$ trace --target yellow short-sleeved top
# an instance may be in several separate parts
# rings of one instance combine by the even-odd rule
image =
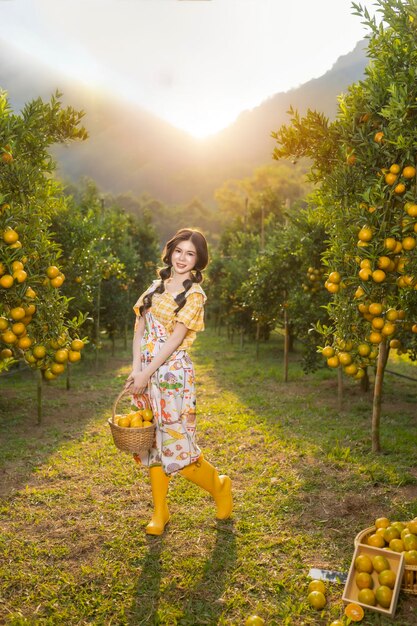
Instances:
[[[165,291],[161,294],[155,292],[152,297],[152,306],[150,310],[152,314],[165,328],[168,334],[172,333],[176,322],[180,322],[184,324],[188,330],[186,335],[178,350],[187,350],[195,340],[197,332],[204,330],[204,305],[207,298],[203,290],[199,284],[194,283],[187,292],[186,302],[179,312],[175,313],[178,305],[175,299],[176,294]],[[140,297],[133,308],[137,316],[139,316],[139,310],[143,303],[144,296],[152,291],[160,284],[161,280],[156,280],[152,284]]]

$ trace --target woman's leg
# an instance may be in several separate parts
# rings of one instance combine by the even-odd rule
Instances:
[[[152,466],[149,470],[152,492],[154,511],[151,520],[146,527],[146,533],[152,535],[161,535],[164,531],[166,525],[170,519],[170,515],[166,500],[170,478],[166,475],[161,466]]]
[[[231,487],[231,479],[225,475],[219,475],[216,469],[207,461],[201,456],[198,461],[183,468],[179,473],[211,494],[215,501],[217,509],[216,515],[217,519],[227,519],[231,516],[233,505]]]

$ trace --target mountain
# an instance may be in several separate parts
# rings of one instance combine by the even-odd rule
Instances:
[[[274,144],[271,133],[289,120],[287,112],[291,105],[303,113],[308,107],[320,110],[330,117],[335,115],[337,107],[337,95],[346,90],[347,86],[361,78],[367,63],[365,43],[361,41],[352,52],[339,58],[330,70],[321,76],[285,93],[278,93],[250,111],[245,111],[229,127],[205,140],[198,140],[137,106],[126,102],[109,88],[104,92],[93,91],[90,87],[60,74],[56,71],[35,61],[29,56],[0,41],[0,87],[8,92],[11,105],[17,111],[28,101],[39,96],[47,100],[57,89],[64,94],[63,101],[86,112],[84,123],[91,136],[87,141],[65,147],[60,146],[54,150],[59,166],[58,173],[66,180],[75,182],[81,177],[86,176],[94,179],[101,190],[115,194],[130,192],[136,195],[146,193],[168,204],[186,203],[196,196],[208,203],[212,202],[213,193],[226,179],[246,177],[257,166],[270,162]]]

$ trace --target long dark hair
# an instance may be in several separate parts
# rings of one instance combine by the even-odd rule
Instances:
[[[163,293],[165,289],[164,281],[171,276],[172,266],[172,254],[179,242],[184,241],[191,241],[196,249],[197,260],[192,272],[191,279],[186,279],[183,283],[184,291],[181,292],[174,298],[178,306],[175,310],[176,314],[185,304],[188,290],[195,283],[201,283],[203,280],[202,272],[208,264],[208,251],[207,242],[203,234],[199,231],[194,229],[185,228],[180,230],[166,243],[161,257],[163,262],[166,266],[159,270],[159,275],[161,279],[161,283],[150,293],[145,296],[143,301],[143,305],[140,309],[140,315],[142,315],[143,310],[151,307],[152,303],[152,298],[154,293]]]

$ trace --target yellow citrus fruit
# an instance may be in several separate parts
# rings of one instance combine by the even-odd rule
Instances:
[[[413,549],[415,550],[404,551],[404,557],[406,564],[411,565],[417,565],[417,549]]]
[[[319,591],[311,591],[308,595],[307,599],[308,599],[309,604],[314,608],[320,610],[326,605],[326,599],[323,593]]]
[[[368,545],[381,548],[385,546],[385,542],[384,538],[380,535],[379,535],[375,533],[370,535],[367,539],[367,541]]]
[[[68,350],[64,349],[59,349],[55,352],[54,359],[55,361],[59,363],[65,363],[68,359]]]
[[[247,618],[245,622],[245,626],[263,626],[266,624],[265,623],[264,619],[257,615],[252,615]]]
[[[398,529],[391,525],[386,528],[384,532],[384,537],[385,541],[389,543],[392,539],[396,539],[400,537],[400,532]]]
[[[368,572],[364,571],[359,571],[355,576],[355,580],[356,586],[360,589],[368,588],[370,589],[373,587],[374,583],[372,576]]]
[[[26,336],[22,337],[20,337],[17,342],[18,347],[22,349],[22,350],[26,350],[32,345],[33,341],[30,337]]]
[[[407,214],[411,217],[417,217],[417,205],[415,204],[410,204],[407,208],[406,210]]]
[[[376,589],[375,593],[376,599],[378,604],[384,608],[389,608],[391,604],[393,593],[392,589],[385,585],[381,585]]]
[[[360,241],[369,242],[372,238],[372,230],[369,226],[365,226],[360,229],[360,230],[358,234],[358,237]]]
[[[74,339],[71,343],[71,349],[75,351],[80,351],[82,350],[84,346],[84,342],[82,340],[78,339]]]
[[[18,270],[14,272],[13,273],[13,278],[19,283],[21,283],[25,281],[27,277],[27,272],[24,270]]]
[[[381,315],[381,314],[383,311],[383,307],[381,303],[374,303],[374,302],[369,305],[369,313],[371,313],[373,315]]]
[[[389,549],[395,552],[403,552],[405,548],[404,545],[403,541],[399,538],[393,538],[389,543]]]
[[[338,619],[331,622],[330,626],[345,626],[345,623],[341,620]]]
[[[392,251],[394,250],[397,244],[397,242],[394,237],[389,237],[385,239],[384,243],[385,249]]]
[[[395,186],[394,191],[395,193],[399,194],[399,195],[404,193],[406,189],[404,183],[399,183]]]
[[[11,330],[7,330],[1,334],[1,338],[4,343],[8,344],[12,344],[16,342],[17,340],[17,336]]]
[[[333,347],[329,346],[325,346],[322,351],[322,355],[326,358],[330,358],[330,357],[334,356],[334,351]]]
[[[363,619],[364,615],[364,611],[362,607],[356,603],[349,603],[345,608],[344,612],[346,617],[350,618],[351,621],[356,622],[360,621]]]
[[[26,313],[24,308],[19,306],[20,307],[14,307],[14,308],[10,310],[10,316],[13,320],[17,321],[21,320],[25,317]]]
[[[143,428],[148,428],[146,427],[152,426],[152,422],[147,420],[144,420],[143,423]]]
[[[384,585],[392,589],[394,588],[396,580],[396,575],[394,571],[390,569],[385,569],[379,573],[378,578],[380,585]]]
[[[7,244],[11,244],[15,243],[18,239],[18,237],[19,237],[17,232],[11,228],[8,228],[3,231],[3,239]]]
[[[36,308],[34,304],[32,304],[24,306],[25,314],[33,316],[36,311]]]
[[[377,269],[372,272],[372,277],[375,282],[379,283],[384,281],[386,277],[386,273],[382,270],[381,269]]]
[[[366,281],[372,276],[372,272],[371,268],[368,268],[366,267],[359,270],[358,274],[361,280]]]
[[[0,330],[6,330],[8,328],[8,324],[9,324],[7,319],[3,317],[0,317]]]
[[[123,415],[119,417],[118,424],[121,427],[129,427],[130,425],[131,419],[130,415]]]
[[[397,176],[394,174],[390,172],[385,175],[385,181],[388,185],[392,186],[397,180]]]
[[[398,318],[398,312],[394,309],[389,309],[388,311],[387,309],[385,316],[388,321],[396,321]]]
[[[389,336],[395,333],[396,329],[396,327],[393,323],[389,322],[386,322],[383,327],[382,326],[381,333],[385,336]]]
[[[411,179],[412,178],[416,175],[416,171],[415,167],[411,166],[405,166],[402,172],[402,176],[407,179]]]
[[[41,359],[45,357],[46,353],[46,349],[45,347],[41,345],[38,345],[34,347],[32,351],[33,354],[36,359]]]
[[[406,534],[402,536],[402,540],[404,545],[404,548],[406,551],[417,550],[417,537],[414,533],[410,533],[408,529],[405,530],[410,534]]]
[[[340,352],[339,355],[338,354],[340,364],[345,365],[343,366],[350,365],[352,361],[352,357],[349,352]]]
[[[389,171],[394,174],[399,174],[400,170],[401,170],[400,165],[399,165],[395,163],[390,166]]]
[[[359,572],[363,572],[372,573],[373,569],[372,561],[370,557],[365,554],[361,554],[356,557],[354,564],[355,569]]]
[[[383,327],[385,323],[384,318],[380,317],[375,317],[374,319],[373,317],[371,324],[373,328],[377,330],[381,330]]]
[[[369,341],[374,344],[378,344],[382,342],[383,338],[382,334],[378,332],[374,331],[375,332],[371,332],[369,336]]]
[[[360,344],[359,343],[358,350],[359,355],[364,357],[368,356],[371,350],[371,348],[368,344],[364,343]]]
[[[51,287],[58,288],[63,285],[64,279],[62,275],[58,275],[58,276],[50,280]]]
[[[36,292],[29,286],[26,291],[25,293],[26,297],[33,299],[37,296]]]
[[[56,375],[54,374],[50,368],[46,368],[48,369],[44,370],[43,375],[45,379],[50,381],[56,379]]]
[[[143,424],[141,415],[136,415],[131,419],[130,426],[132,428],[140,428],[144,425]]]
[[[371,606],[375,606],[376,604],[376,599],[375,594],[373,590],[368,588],[364,588],[359,591],[358,596],[358,601],[364,604]]]
[[[56,277],[60,274],[60,270],[55,266],[49,266],[46,271],[46,276],[47,274],[48,278],[52,279]]]
[[[383,555],[376,555],[371,558],[373,567],[377,573],[379,573],[385,570],[389,570],[390,569],[390,565],[388,559]]]
[[[391,261],[389,257],[385,256],[380,256],[378,259],[377,264],[379,269],[385,270],[389,268],[391,263]]]
[[[25,325],[21,322],[15,322],[12,326],[12,331],[17,335],[21,335],[25,333],[26,329]]]
[[[65,364],[53,362],[50,367],[51,370],[53,374],[58,375],[64,372],[65,370]]]
[[[317,591],[319,591],[324,594],[326,593],[326,588],[324,582],[321,580],[314,579],[309,582],[308,588],[308,592]]]
[[[390,524],[394,527],[398,529],[397,530],[401,533],[406,527],[404,523],[399,521],[394,521]]]
[[[3,359],[10,358],[14,355],[13,354],[12,350],[5,348],[0,351],[0,358]]]
[[[415,248],[417,243],[415,238],[411,236],[407,236],[409,237],[405,237],[402,241],[402,246],[404,250],[409,251]]]
[[[339,359],[337,355],[334,356],[327,359],[327,365],[332,368],[337,368],[339,365]]]
[[[13,276],[12,276],[8,274],[4,274],[0,279],[0,286],[4,288],[9,288],[13,286],[14,281]]]
[[[81,355],[79,351],[71,350],[69,350],[68,353],[68,361],[72,363],[78,362],[81,358]]]
[[[333,283],[339,284],[341,281],[341,274],[339,273],[340,272],[334,271],[330,273],[328,280]]]

